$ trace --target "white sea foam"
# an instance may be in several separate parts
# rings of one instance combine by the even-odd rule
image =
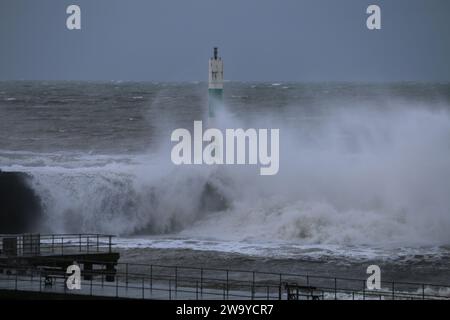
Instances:
[[[2,162],[2,169],[30,172],[33,176],[33,186],[43,200],[47,227],[54,232],[98,231],[126,235],[171,233],[186,238],[215,239],[230,244],[257,241],[271,242],[286,241],[300,245],[373,246],[425,246],[450,244],[450,199],[447,194],[450,189],[450,119],[448,113],[415,106],[404,106],[394,101],[395,107],[377,111],[357,106],[338,107],[322,118],[281,126],[280,173],[272,177],[260,177],[255,167],[223,168],[217,169],[200,166],[179,169],[170,163],[169,147],[140,156],[119,156],[79,154],[9,154],[5,151],[0,152],[0,157],[15,159]],[[226,209],[204,209],[205,198],[224,199]],[[245,126],[225,112],[219,117],[223,125]]]

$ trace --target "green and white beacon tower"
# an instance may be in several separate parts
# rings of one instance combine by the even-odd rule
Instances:
[[[214,120],[216,112],[220,109],[223,104],[223,63],[222,59],[218,55],[218,48],[214,47],[213,57],[209,61],[209,70],[208,93],[209,115],[209,125],[214,124]]]

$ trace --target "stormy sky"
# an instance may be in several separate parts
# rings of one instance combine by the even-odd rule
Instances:
[[[450,1],[444,0],[182,0],[0,0],[0,80],[26,79],[55,80],[129,80],[184,81],[207,79],[207,59],[211,56],[212,46],[218,46],[225,63],[225,78],[229,80],[255,81],[450,81]],[[66,27],[66,9],[71,3],[81,6],[82,31],[69,31]],[[371,31],[366,28],[366,8],[371,4],[380,5],[382,12],[382,30]]]

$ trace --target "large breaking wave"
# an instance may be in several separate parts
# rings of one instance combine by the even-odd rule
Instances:
[[[394,108],[377,109],[352,107],[336,108],[320,117],[296,119],[290,122],[260,119],[256,122],[240,123],[225,113],[219,117],[225,126],[231,120],[232,126],[259,127],[269,124],[280,127],[280,170],[277,176],[265,177],[259,176],[257,167],[223,166],[218,168],[198,166],[176,167],[170,163],[169,135],[164,147],[140,156],[53,155],[33,154],[15,155],[16,161],[5,166],[4,170],[26,171],[32,175],[32,187],[41,198],[45,214],[44,229],[55,232],[104,232],[122,235],[175,233],[180,235],[219,239],[246,240],[288,240],[300,243],[351,244],[401,244],[418,245],[450,243],[450,118],[448,112],[438,108],[404,107],[397,103]]]

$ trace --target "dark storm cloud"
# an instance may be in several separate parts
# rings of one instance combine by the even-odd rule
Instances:
[[[227,79],[237,80],[356,81],[394,81],[399,80],[450,81],[450,1],[446,0],[263,0],[88,0],[0,0],[0,79],[104,79],[180,81],[206,79],[206,62],[211,53],[211,46],[219,46],[225,61]],[[66,7],[71,4],[78,4],[82,11],[82,31],[68,31],[65,26]],[[365,25],[368,4],[379,4],[382,9],[382,31],[368,31]]]

